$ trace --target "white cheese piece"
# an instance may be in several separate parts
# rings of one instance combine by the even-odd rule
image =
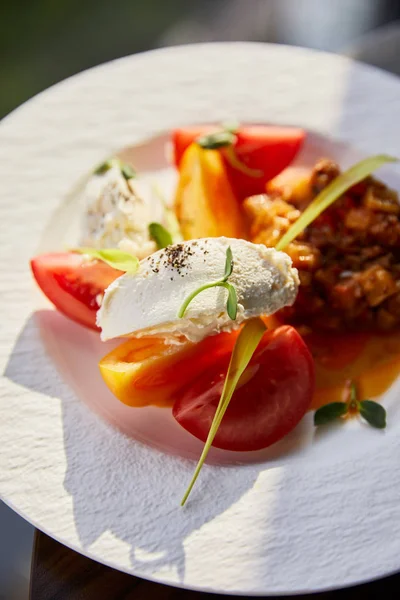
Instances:
[[[221,237],[193,240],[168,247],[141,261],[138,271],[134,274],[125,274],[113,282],[106,290],[101,307],[97,314],[97,322],[102,330],[101,336],[103,340],[121,336],[166,335],[178,337],[182,336],[193,341],[198,341],[210,335],[235,329],[245,320],[255,316],[272,314],[285,306],[293,304],[296,297],[299,282],[297,270],[293,268],[290,257],[286,254],[264,246],[237,239],[230,239]],[[236,320],[232,321],[226,312],[227,290],[220,287],[207,289],[196,296],[190,304],[183,318],[178,318],[178,312],[187,296],[202,285],[223,279],[227,250],[230,245],[233,256],[233,271],[228,281],[235,287],[238,299],[238,311]]]
[[[150,255],[158,249],[154,240],[150,237],[148,227],[152,221],[163,223],[164,219],[164,207],[162,201],[154,192],[149,182],[139,178],[125,179],[117,164],[101,175],[93,175],[86,186],[84,193],[85,210],[81,240],[81,246],[96,248],[119,248],[124,251],[132,253],[140,259]]]

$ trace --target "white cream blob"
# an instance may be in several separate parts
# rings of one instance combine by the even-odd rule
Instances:
[[[260,315],[271,315],[285,306],[293,304],[296,297],[299,282],[297,270],[292,267],[291,259],[285,253],[240,239],[230,239],[221,237],[192,240],[163,249],[142,260],[136,274],[125,274],[113,282],[106,290],[102,304],[97,316],[97,322],[102,330],[101,336],[103,340],[128,335],[156,335],[183,336],[192,341],[198,341],[210,335],[235,329],[245,320]],[[237,317],[233,322],[226,312],[227,290],[220,287],[208,289],[196,296],[190,304],[183,318],[178,318],[178,312],[187,296],[202,285],[223,279],[227,251],[230,245],[233,257],[233,271],[228,281],[236,288],[238,303]]]
[[[117,163],[104,173],[98,175],[94,174],[87,183],[84,193],[85,212],[82,225],[81,246],[96,248],[119,248],[124,251],[132,253],[140,259],[144,258],[157,250],[157,246],[154,240],[150,237],[148,227],[151,222],[164,222],[164,206],[162,201],[154,192],[149,182],[138,178],[125,179]]]

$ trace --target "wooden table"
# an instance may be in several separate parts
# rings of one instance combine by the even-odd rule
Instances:
[[[32,564],[30,600],[225,600],[238,597],[217,595],[188,591],[149,582],[117,571],[95,562],[65,547],[37,530],[35,538]],[[400,596],[400,574],[378,581],[340,591],[311,595],[295,596],[292,600],[375,600],[379,598],[386,600],[398,600]]]

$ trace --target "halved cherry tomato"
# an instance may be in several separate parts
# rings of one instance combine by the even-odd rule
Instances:
[[[237,140],[234,146],[236,156],[240,162],[250,169],[260,172],[261,176],[255,177],[242,172],[231,164],[223,147],[221,150],[227,170],[228,177],[236,196],[241,200],[251,195],[264,193],[266,183],[273,178],[290,164],[299,151],[303,143],[305,136],[304,130],[299,128],[258,125],[240,127],[236,133]],[[179,168],[184,153],[187,147],[199,137],[220,130],[219,126],[204,125],[177,129],[172,132],[175,164]]]
[[[114,269],[105,263],[96,261],[88,261],[82,255],[70,252],[64,253],[52,253],[40,255],[30,261],[32,271],[37,283],[43,292],[59,311],[73,320],[87,327],[98,330],[96,323],[96,313],[99,308],[99,295],[102,295],[111,282],[121,275],[121,271]]]
[[[172,406],[174,397],[185,385],[194,380],[216,360],[231,353],[237,336],[237,332],[225,333],[206,338],[197,344],[187,341],[180,344],[170,343],[167,338],[146,337],[130,339],[112,351],[101,360],[99,364],[100,371],[107,386],[118,399],[125,404],[137,407],[149,405],[166,406]]]
[[[220,448],[237,451],[251,451],[264,448],[278,441],[292,430],[299,422],[311,404],[314,388],[314,369],[312,357],[301,337],[292,327],[283,326],[271,331],[267,331],[260,343],[233,396],[212,445]],[[173,408],[173,415],[180,425],[200,440],[205,441],[209,432],[221,394],[230,358],[230,351],[217,358],[209,369],[201,374],[177,395]]]

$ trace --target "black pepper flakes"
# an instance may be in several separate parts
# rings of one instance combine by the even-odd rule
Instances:
[[[182,275],[182,271],[191,267],[189,259],[194,254],[190,246],[180,243],[167,247],[164,251],[163,256],[160,256],[160,259],[164,259],[162,264],[167,268],[171,268],[176,270],[179,275]]]
[[[188,270],[192,268],[190,257],[194,256],[196,253],[193,249],[193,245],[199,247],[197,254],[200,251],[203,255],[207,255],[209,251],[202,247],[198,241],[193,241],[189,244],[185,243],[180,243],[169,246],[163,249],[161,252],[154,255],[149,259],[149,265],[152,272],[158,274],[161,268],[175,270],[180,277],[184,277]],[[174,277],[170,277],[171,281],[173,281]],[[206,262],[205,257],[202,261]]]

